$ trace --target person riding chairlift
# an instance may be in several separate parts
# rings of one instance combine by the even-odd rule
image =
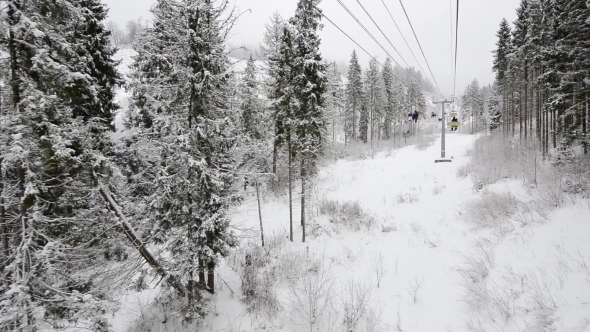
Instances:
[[[454,116],[451,120],[451,122],[458,122],[457,118],[455,117]],[[451,131],[456,131],[457,129],[457,127],[451,126]]]

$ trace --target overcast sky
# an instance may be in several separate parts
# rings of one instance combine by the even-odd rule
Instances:
[[[498,29],[500,20],[504,17],[510,22],[514,21],[519,0],[471,0],[460,1],[457,73],[457,95],[462,94],[466,85],[476,77],[482,86],[493,82],[492,63],[492,51],[495,46],[496,38],[495,34]],[[452,67],[453,51],[451,47],[451,2],[454,21],[456,0],[402,0],[437,82],[444,95],[453,94],[453,72]],[[234,45],[258,45],[262,38],[265,24],[274,11],[278,11],[285,19],[291,17],[295,11],[297,0],[231,0],[242,11],[251,10],[243,14],[235,28],[230,42]],[[364,48],[382,62],[387,54],[376,44],[335,0],[323,0],[320,6],[325,14]],[[348,62],[353,49],[357,49],[363,68],[367,66],[369,57],[331,24],[324,20],[324,28],[320,34],[322,41],[322,54],[327,59]],[[419,69],[416,61],[410,52],[384,6],[382,0],[359,0],[371,15],[408,64]],[[140,17],[150,19],[149,9],[156,0],[103,0],[110,8],[110,19],[122,25],[128,20]],[[398,0],[384,0],[427,76],[432,79]],[[363,11],[356,0],[341,0],[375,37],[396,61],[405,66],[403,61]]]

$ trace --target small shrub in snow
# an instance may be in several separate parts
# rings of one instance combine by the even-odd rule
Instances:
[[[365,313],[364,317],[364,321],[365,325],[364,331],[368,332],[372,332],[377,331],[381,322],[382,311],[380,309],[376,310],[371,308],[368,308]]]
[[[382,224],[381,228],[381,232],[384,233],[394,232],[397,231],[397,226],[393,224]]]
[[[346,331],[355,331],[360,321],[364,316],[367,310],[368,303],[370,302],[370,288],[368,285],[356,280],[350,279],[342,285],[341,293],[342,295],[340,299],[342,309],[341,311],[344,317],[344,326]]]
[[[543,175],[542,179],[539,180],[538,187],[538,191],[541,198],[546,202],[551,205],[555,207],[559,207],[563,204],[565,195],[566,187],[566,183],[564,183],[564,177],[553,169],[547,167],[542,171]]]
[[[511,193],[507,192],[500,193],[494,192],[486,192],[482,197],[468,203],[465,210],[467,220],[483,228],[501,228],[506,226],[506,219],[512,216],[518,210],[519,202]]]
[[[537,201],[531,201],[526,204],[522,204],[515,214],[515,221],[517,221],[521,227],[529,226],[535,223],[541,223],[545,222],[548,218],[547,209],[545,205],[541,202]]]
[[[268,266],[271,262],[269,252],[259,248],[255,248],[246,252],[240,276],[242,281],[241,288],[244,302],[248,305],[248,312],[260,312],[265,313],[267,317],[271,319],[275,317],[277,313],[282,309],[275,290],[276,276],[276,270]]]
[[[424,279],[420,279],[416,276],[408,283],[407,290],[407,291],[413,301],[414,304],[416,304],[418,300],[418,294],[424,281]]]
[[[440,246],[441,242],[441,238],[439,233],[435,232],[434,233],[430,235],[425,231],[423,231],[423,238],[424,244],[428,245],[431,248],[435,248]]]
[[[433,191],[432,191],[434,195],[438,195],[442,193],[443,189],[447,187],[443,185],[436,185],[433,187]]]
[[[383,278],[387,273],[387,271],[385,267],[383,255],[380,251],[378,254],[374,254],[372,258],[372,265],[373,271],[376,277],[377,287],[378,288],[380,288],[380,284]]]
[[[334,297],[333,280],[334,277],[330,268],[322,262],[318,262],[313,260],[308,260],[300,267],[305,271],[292,278],[289,288],[289,300],[292,311],[305,321],[311,331],[313,331],[315,326],[321,324],[324,314],[328,312],[331,306]],[[316,328],[318,331],[322,328]]]
[[[470,172],[469,167],[471,166],[465,165],[460,167],[457,172],[457,176],[462,179],[467,177],[468,176]]]
[[[370,229],[377,224],[376,218],[371,214],[364,211],[358,201],[348,201],[342,202],[324,198],[319,201],[319,214],[328,216],[330,221],[330,222],[348,225],[356,230],[359,230],[363,227]]]
[[[416,202],[419,200],[417,195],[413,193],[399,193],[396,197],[396,202],[399,204],[409,203],[411,204]]]

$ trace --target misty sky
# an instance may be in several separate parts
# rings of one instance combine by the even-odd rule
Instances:
[[[466,85],[476,77],[481,85],[493,83],[492,62],[492,51],[495,46],[496,38],[495,34],[498,29],[500,20],[504,17],[510,22],[514,21],[519,0],[471,0],[460,1],[457,76],[457,95],[462,94]],[[454,0],[402,0],[418,37],[436,80],[444,95],[453,94],[453,74],[452,67],[453,51],[451,47],[451,2],[454,19],[456,9]],[[285,18],[292,17],[298,0],[233,0],[240,12],[250,10],[242,15],[236,26],[230,43],[234,46],[244,45],[255,46],[261,42],[265,24],[273,12],[277,11]],[[386,58],[385,52],[376,44],[335,0],[323,0],[320,6],[326,16],[336,23],[365,49],[382,61]],[[324,28],[320,34],[322,41],[322,54],[327,59],[348,62],[353,49],[356,47],[364,69],[368,65],[369,57],[331,24],[324,20]],[[409,65],[420,69],[386,10],[381,0],[359,0]],[[149,9],[156,0],[103,0],[110,8],[109,18],[122,26],[128,20],[140,17],[150,19]],[[432,79],[403,12],[399,0],[384,0],[429,79]],[[406,65],[360,7],[356,0],[342,0],[396,61],[405,66]]]

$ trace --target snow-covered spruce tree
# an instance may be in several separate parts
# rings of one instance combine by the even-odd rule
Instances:
[[[407,93],[410,110],[412,111],[416,110],[421,116],[425,117],[426,107],[426,102],[424,94],[422,88],[416,79],[409,82],[409,87]]]
[[[114,86],[119,82],[111,55],[115,52],[107,43],[108,35],[102,23],[107,11],[102,4],[92,1],[33,1],[5,0],[5,14],[6,34],[0,43],[0,47],[6,53],[9,70],[5,76],[11,87],[4,96],[1,114],[2,121],[1,194],[3,202],[0,223],[9,232],[3,234],[2,273],[0,279],[0,330],[23,331],[62,329],[74,326],[95,331],[105,331],[109,329],[103,315],[110,305],[116,281],[112,266],[104,259],[117,236],[113,220],[97,190],[97,180],[108,184],[111,173],[106,157],[110,148],[105,134],[112,120],[111,112],[115,107],[112,99]]]
[[[241,113],[240,122],[240,128],[243,133],[254,140],[259,140],[262,136],[260,123],[261,121],[261,104],[258,95],[257,69],[255,62],[251,56],[250,57],[245,68],[239,89],[240,91],[240,99],[241,103],[240,108]]]
[[[70,38],[78,42],[72,44],[77,54],[84,54],[86,61],[82,62],[76,70],[87,73],[96,81],[95,83],[99,88],[96,92],[96,98],[90,98],[77,95],[79,99],[71,101],[76,105],[74,116],[82,116],[85,121],[91,118],[99,118],[104,121],[104,125],[114,130],[114,112],[118,107],[114,101],[114,88],[122,83],[116,68],[117,63],[113,59],[116,49],[110,46],[110,31],[106,29],[104,22],[108,11],[100,0],[71,0],[80,9],[81,19],[77,22],[73,22],[73,28],[69,33]]]
[[[489,130],[493,131],[499,128],[502,124],[503,118],[503,114],[501,106],[501,101],[502,97],[497,84],[492,85],[492,92],[488,98],[488,103],[487,108],[488,106],[489,120]]]
[[[463,108],[467,111],[467,115],[471,117],[471,132],[473,133],[478,131],[484,124],[485,119],[483,114],[484,110],[484,102],[480,87],[476,78],[466,88],[464,95],[462,99]]]
[[[366,143],[368,142],[368,136],[370,117],[370,112],[369,108],[368,99],[365,94],[366,88],[363,83],[363,87],[361,96],[360,101],[359,124],[359,134],[358,138],[361,142]]]
[[[365,85],[366,96],[368,104],[370,136],[371,147],[374,139],[380,138],[382,98],[381,83],[381,76],[378,64],[376,59],[372,58],[369,63],[369,66],[366,72]]]
[[[271,102],[271,109],[273,116],[278,110],[272,106],[277,104],[272,102],[279,98],[273,94],[276,88],[277,71],[279,63],[278,61],[281,49],[284,28],[286,23],[282,17],[278,12],[274,12],[270,19],[269,23],[265,24],[265,30],[263,40],[263,44],[261,47],[266,74],[264,88],[266,95]],[[277,144],[273,144],[273,150],[272,171],[276,177],[277,172],[278,156],[279,152]],[[272,124],[274,125],[274,118],[272,118]]]
[[[260,184],[265,178],[272,179],[271,175],[274,131],[268,129],[268,124],[272,122],[272,117],[269,111],[263,107],[262,101],[259,96],[260,88],[260,84],[258,80],[258,68],[251,56],[241,77],[239,85],[240,105],[238,122],[240,123],[237,147],[237,159],[239,163],[240,171],[245,174],[244,190],[249,183],[255,186],[260,225],[261,239],[261,245],[264,246],[264,237],[261,207]]]
[[[348,77],[347,75],[348,82],[346,88],[346,98],[345,121],[345,133],[346,137],[344,141],[349,142],[360,137],[357,131],[358,114],[360,113],[363,86],[362,77],[362,70],[357,57],[356,51],[353,51],[348,69]]]
[[[329,131],[331,131],[330,136],[332,136],[332,141],[335,142],[336,138],[336,126],[341,123],[342,111],[344,107],[343,102],[343,97],[344,95],[342,78],[337,66],[336,62],[333,62],[327,65],[326,63],[328,84],[326,95],[326,116],[329,122]]]
[[[527,139],[528,134],[527,130],[528,110],[529,72],[530,62],[528,51],[530,38],[529,31],[530,24],[529,17],[529,7],[528,0],[521,0],[520,6],[517,9],[517,18],[514,22],[514,28],[512,31],[512,40],[513,52],[511,56],[513,61],[511,70],[517,91],[519,95],[518,111],[519,133],[519,137]]]
[[[273,74],[273,79],[275,83],[272,103],[274,111],[274,123],[275,135],[273,144],[276,149],[285,148],[287,156],[288,182],[289,215],[290,239],[293,243],[292,183],[293,179],[293,161],[296,156],[296,151],[294,147],[293,141],[295,137],[294,126],[295,125],[294,114],[299,105],[295,95],[295,90],[292,83],[296,72],[293,66],[294,50],[292,26],[286,24],[283,28],[283,34],[281,40],[280,51],[271,58],[276,64],[276,70]]]
[[[394,83],[393,70],[390,58],[387,58],[384,64],[384,68],[382,72],[382,76],[384,88],[384,106],[383,111],[384,115],[383,119],[383,134],[385,139],[390,139],[393,135],[393,127],[396,105],[396,97],[394,89]]]
[[[294,54],[292,61],[294,75],[291,82],[298,105],[293,114],[295,139],[293,143],[295,149],[299,155],[301,183],[301,213],[302,241],[305,242],[306,231],[305,226],[305,212],[306,184],[307,178],[315,173],[317,160],[323,152],[326,132],[326,120],[324,112],[325,94],[327,86],[326,69],[319,50],[320,42],[318,32],[322,27],[320,23],[321,17],[321,12],[318,6],[321,0],[299,0],[295,14],[289,22],[294,32],[293,38]]]
[[[405,98],[405,89],[400,80],[395,80],[393,85],[395,105],[394,112],[394,132],[396,131],[395,127],[401,136],[403,131],[403,124],[405,120],[406,122],[408,111],[407,102],[407,98]]]
[[[200,289],[214,290],[214,270],[219,258],[227,255],[230,248],[236,244],[235,235],[229,230],[229,218],[225,215],[228,208],[239,201],[234,188],[236,178],[235,163],[231,156],[236,129],[231,120],[227,104],[227,90],[223,87],[229,75],[227,57],[224,50],[224,43],[234,18],[226,18],[227,1],[191,0],[176,1],[159,0],[151,11],[154,17],[153,27],[146,30],[135,45],[137,55],[132,80],[131,123],[142,138],[136,145],[148,141],[157,148],[158,158],[155,191],[145,198],[149,203],[148,217],[156,243],[166,244],[170,254],[168,263],[186,286],[187,296],[179,310],[186,320],[198,319],[202,313],[203,305]]]
[[[493,71],[496,73],[495,78],[498,83],[504,101],[503,104],[505,105],[507,92],[503,85],[505,83],[506,73],[508,69],[508,55],[510,54],[511,36],[511,29],[507,20],[503,17],[498,32],[495,34],[498,39],[496,43],[496,48],[493,52],[494,56],[493,65]]]
[[[590,72],[590,57],[588,53],[590,49],[590,26],[587,21],[590,14],[587,1],[581,0],[562,1],[553,2],[558,6],[557,47],[560,60],[560,64],[558,76],[560,81],[557,95],[554,99],[562,109],[561,111],[563,127],[562,132],[562,148],[568,148],[577,140],[587,151],[588,97],[588,79]]]

